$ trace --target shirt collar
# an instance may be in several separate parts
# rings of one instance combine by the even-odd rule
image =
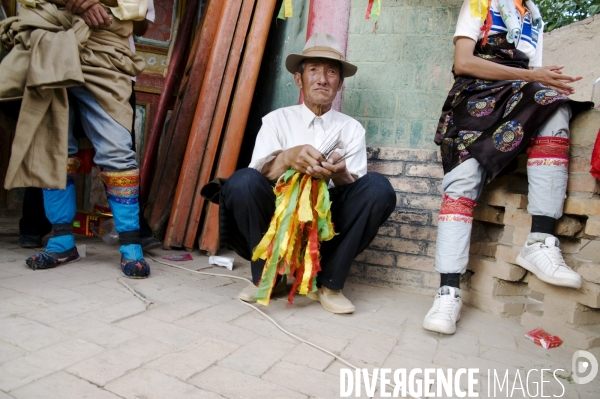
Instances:
[[[301,107],[301,114],[305,127],[309,128],[314,121],[317,116],[303,103]],[[333,108],[332,108],[320,117],[323,122],[323,127],[326,131],[329,127],[333,119]]]

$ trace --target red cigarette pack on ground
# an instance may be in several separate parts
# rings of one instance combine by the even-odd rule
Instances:
[[[525,337],[533,342],[538,345],[546,349],[557,347],[562,344],[562,340],[557,336],[551,335],[543,330],[538,328],[530,331],[524,335]]]

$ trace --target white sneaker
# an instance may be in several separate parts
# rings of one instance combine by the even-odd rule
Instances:
[[[536,275],[539,279],[547,283],[554,285],[579,289],[582,284],[581,276],[570,268],[564,261],[559,245],[559,241],[554,235],[546,238],[544,242],[536,242],[530,245],[526,243],[521,250],[516,260],[517,264]]]
[[[456,330],[456,323],[460,318],[461,314],[462,300],[460,296],[460,289],[448,286],[442,286],[438,291],[432,307],[427,314],[423,322],[423,328],[430,331],[448,334],[454,334]]]

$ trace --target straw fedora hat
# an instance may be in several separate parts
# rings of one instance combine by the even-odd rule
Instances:
[[[324,58],[339,61],[343,66],[343,76],[344,78],[353,76],[357,70],[356,66],[346,61],[340,44],[339,43],[336,38],[329,34],[316,32],[307,41],[301,54],[289,54],[286,59],[286,69],[293,74],[298,71],[298,66],[304,59],[311,58]]]

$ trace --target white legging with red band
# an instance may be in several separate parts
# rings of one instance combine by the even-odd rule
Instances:
[[[528,212],[533,215],[547,216],[558,219],[562,214],[567,185],[568,173],[568,166],[566,162],[559,164],[548,162],[543,164],[527,165],[528,183]],[[443,208],[438,223],[438,228],[436,245],[435,270],[440,273],[465,273],[469,258],[469,249],[472,224],[463,215],[458,222],[442,216]],[[477,200],[481,194],[486,176],[484,170],[476,160],[472,158],[457,166],[444,176],[442,183],[442,191],[444,195],[456,200],[462,197]],[[569,139],[570,135],[569,124],[571,116],[570,106],[563,104],[538,130],[536,137],[557,137]]]

